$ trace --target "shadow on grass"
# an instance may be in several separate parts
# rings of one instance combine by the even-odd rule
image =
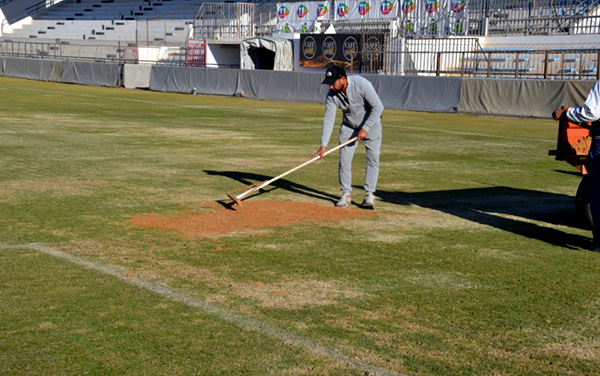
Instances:
[[[490,187],[484,188],[421,192],[416,193],[377,191],[376,195],[385,202],[401,205],[415,205],[439,211],[481,224],[490,226],[526,237],[539,240],[550,244],[571,249],[589,249],[591,242],[587,237],[571,234],[555,228],[551,228],[536,224],[530,221],[543,222],[554,225],[580,228],[584,228],[577,220],[574,215],[574,198],[565,195],[506,187]]]
[[[375,195],[385,202],[400,205],[415,205],[439,211],[478,223],[490,226],[526,237],[539,240],[554,245],[571,249],[589,249],[591,241],[586,237],[569,233],[530,222],[535,221],[561,226],[583,228],[574,216],[573,198],[569,196],[545,192],[502,187],[482,188],[411,193],[403,192],[377,191]],[[335,203],[339,197],[280,178],[265,189],[253,194],[249,198],[261,195],[275,189],[283,189],[287,191]],[[204,170],[209,175],[223,176],[241,183],[241,187],[262,182],[271,179],[271,176],[235,171],[224,171]]]
[[[555,169],[554,172],[556,172],[567,175],[583,177],[581,171],[571,171],[559,170]]]
[[[248,198],[258,196],[276,189],[283,189],[287,191],[315,198],[336,202],[339,197],[315,189],[307,186],[295,183],[285,179],[279,179],[263,189],[262,189],[255,193],[251,194]],[[205,173],[209,175],[223,176],[241,183],[238,188],[242,188],[246,186],[263,182],[273,178],[273,176],[267,176],[258,174],[235,171],[224,171],[204,170]],[[238,192],[234,192],[237,194],[244,193],[243,189]],[[235,185],[232,189],[236,189]]]

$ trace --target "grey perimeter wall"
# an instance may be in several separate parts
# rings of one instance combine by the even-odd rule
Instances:
[[[521,80],[474,78],[364,75],[374,86],[386,108],[404,110],[435,112],[462,113],[485,115],[550,118],[553,110],[562,105],[573,106],[582,104],[594,83],[593,81]],[[321,85],[322,73],[257,71],[247,70],[207,69],[152,66],[149,87],[152,90],[183,93],[190,93],[195,89],[198,94],[233,95],[256,99],[302,102],[323,103],[328,89],[325,85]]]
[[[39,80],[113,87],[122,85],[129,88],[149,88],[156,91],[190,93],[195,90],[198,94],[240,96],[254,99],[317,103],[323,103],[328,89],[325,85],[321,85],[323,72],[316,73],[224,69],[207,69],[163,66],[123,65],[106,63],[0,57],[0,76],[6,76]],[[562,105],[573,106],[582,104],[594,82],[589,81],[527,80],[437,77],[364,75],[374,86],[386,108],[404,110],[506,116],[549,118],[551,111]]]
[[[101,86],[117,86],[121,85],[121,65],[114,63],[85,62],[79,61],[67,61],[43,59],[13,58],[11,57],[0,57],[0,76],[5,76],[38,80]]]
[[[324,77],[323,72],[316,73],[296,72],[221,69],[207,69],[154,66],[151,71],[149,89],[170,92],[191,93],[195,88],[198,94],[210,94],[233,95],[256,99],[301,102],[323,103],[328,90],[327,85],[320,85]],[[453,78],[446,78],[364,75],[374,86],[386,108],[422,111],[443,112],[456,112],[459,104],[461,89],[461,79]]]

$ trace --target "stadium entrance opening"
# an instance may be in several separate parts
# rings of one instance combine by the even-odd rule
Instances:
[[[248,52],[249,57],[251,58],[253,63],[254,63],[255,69],[268,70],[273,70],[275,62],[275,52],[263,47],[257,48],[251,48]]]

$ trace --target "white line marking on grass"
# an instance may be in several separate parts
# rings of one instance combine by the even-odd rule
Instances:
[[[38,243],[31,243],[18,245],[0,245],[0,249],[14,249],[19,248],[30,249],[86,267],[117,278],[130,284],[153,292],[163,297],[180,302],[209,314],[214,315],[223,320],[243,328],[252,330],[261,334],[284,342],[311,352],[317,355],[341,362],[354,369],[371,374],[390,376],[402,376],[401,374],[395,373],[344,354],[336,350],[321,345],[314,341],[289,332],[275,325],[263,322],[248,316],[233,312],[216,304],[207,302],[201,298],[191,296],[182,292],[136,277],[127,277],[123,272],[108,266],[84,259]]]
[[[551,140],[527,138],[512,137],[508,136],[503,136],[484,134],[474,133],[470,132],[450,131],[437,128],[418,127],[404,126],[396,126],[394,127],[413,130],[424,131],[428,131],[438,133],[444,133],[462,135],[477,136],[487,138],[495,138],[512,140],[525,141],[531,142],[531,141],[544,143],[555,144],[557,140]]]

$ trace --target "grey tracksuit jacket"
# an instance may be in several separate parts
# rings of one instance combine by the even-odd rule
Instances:
[[[331,89],[327,94],[325,115],[324,117],[321,138],[321,146],[327,146],[333,130],[336,114],[336,109],[339,108],[343,111],[343,119],[342,124],[353,129],[364,129],[369,132],[372,127],[379,125],[381,127],[381,116],[384,108],[381,101],[370,82],[364,78],[359,76],[347,76],[348,84],[345,97],[342,93],[335,94]]]

